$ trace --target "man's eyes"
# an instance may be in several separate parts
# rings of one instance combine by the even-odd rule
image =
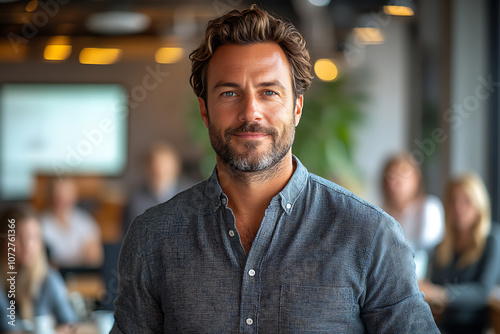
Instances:
[[[227,91],[222,93],[221,92],[221,96],[226,97],[235,97],[238,95],[233,91]],[[263,92],[263,94],[266,96],[271,96],[278,95],[275,91],[268,90]]]
[[[232,97],[236,96],[236,93],[231,91],[227,91],[229,92],[223,92],[221,95],[225,97]]]

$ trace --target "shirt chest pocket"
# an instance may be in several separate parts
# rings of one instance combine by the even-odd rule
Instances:
[[[280,333],[347,333],[353,309],[352,294],[351,289],[343,287],[330,287],[304,286],[281,284],[280,300],[279,325]]]

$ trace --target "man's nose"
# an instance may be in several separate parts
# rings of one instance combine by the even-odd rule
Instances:
[[[260,121],[262,118],[262,106],[258,98],[252,95],[247,95],[243,100],[239,117],[241,122],[247,122],[252,123],[250,122]]]

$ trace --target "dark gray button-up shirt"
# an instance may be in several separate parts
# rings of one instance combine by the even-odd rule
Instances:
[[[418,289],[412,251],[405,242],[399,224],[382,211],[335,184],[312,174],[294,157],[298,166],[287,186],[272,199],[248,256],[243,249],[232,212],[227,206],[227,198],[220,187],[216,171],[209,179],[178,195],[171,200],[148,210],[134,221],[125,239],[119,262],[119,296],[116,302],[115,323],[112,333],[413,333],[438,333],[429,308]]]

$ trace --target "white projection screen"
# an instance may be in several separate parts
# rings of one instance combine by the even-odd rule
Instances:
[[[37,172],[56,175],[75,174],[97,174],[107,176],[116,176],[122,173],[126,165],[127,153],[127,120],[128,116],[127,93],[123,86],[115,84],[29,84],[12,83],[0,86],[0,195],[2,200],[22,200],[30,197],[34,184],[34,177]]]

